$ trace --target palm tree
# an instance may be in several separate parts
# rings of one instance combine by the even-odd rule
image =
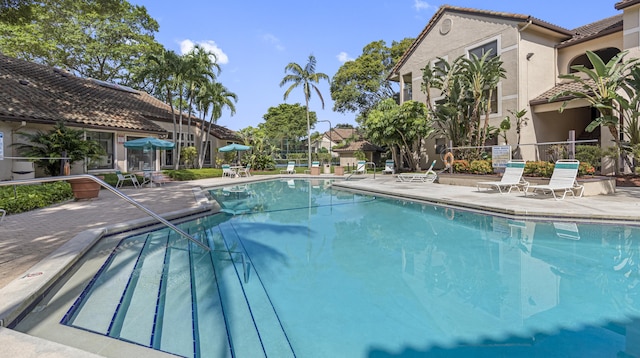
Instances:
[[[620,140],[618,127],[623,128],[623,112],[629,108],[629,102],[621,90],[631,93],[627,80],[631,70],[637,66],[639,59],[635,58],[625,61],[626,51],[619,53],[606,63],[594,52],[586,51],[587,56],[593,68],[589,68],[583,65],[576,65],[571,67],[576,73],[562,75],[558,77],[576,82],[581,85],[582,90],[568,90],[557,94],[548,100],[551,102],[559,98],[570,96],[572,99],[564,102],[560,109],[561,113],[569,102],[576,99],[584,99],[593,107],[597,109],[599,116],[592,121],[585,129],[590,132],[601,126],[606,126],[613,137],[619,157],[620,151]],[[615,165],[615,174],[619,175],[619,165]]]
[[[323,78],[329,83],[329,76],[323,73],[315,73],[316,63],[316,58],[311,54],[305,67],[303,69],[298,63],[289,63],[285,68],[285,72],[291,72],[281,80],[280,87],[281,87],[288,83],[291,83],[290,87],[284,93],[285,102],[293,89],[299,86],[302,86],[305,99],[306,107],[307,130],[308,148],[308,167],[311,168],[311,141],[309,107],[309,103],[312,88],[316,92],[320,99],[322,104],[322,109],[324,109],[324,101],[320,91],[314,83],[319,83]]]
[[[201,169],[204,164],[204,155],[206,148],[206,143],[208,142],[212,125],[216,123],[218,119],[222,116],[222,111],[225,107],[229,109],[232,117],[236,111],[235,103],[237,103],[238,98],[236,94],[230,91],[220,83],[211,81],[205,84],[200,90],[196,98],[196,104],[202,114],[203,127],[201,133],[202,138],[201,143],[201,147],[199,153],[199,166]],[[205,131],[204,122],[210,110],[211,114],[208,125]]]

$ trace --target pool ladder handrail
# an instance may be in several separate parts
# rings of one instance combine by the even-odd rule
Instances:
[[[106,189],[132,204],[150,216],[158,221],[208,252],[211,250],[208,246],[199,241],[187,233],[141,204],[110,185],[104,181],[90,174],[79,174],[77,175],[47,177],[6,181],[0,181],[0,186],[16,185],[33,184],[37,184],[47,182],[52,182],[70,180],[84,178],[92,180],[96,182]]]

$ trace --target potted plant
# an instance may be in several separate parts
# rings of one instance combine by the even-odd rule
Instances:
[[[95,141],[85,139],[84,131],[70,128],[60,121],[50,131],[22,132],[17,133],[26,139],[26,143],[20,143],[16,144],[21,155],[27,157],[36,158],[32,160],[37,166],[42,168],[47,175],[56,176],[63,174],[64,167],[59,158],[67,157],[69,166],[76,162],[87,159],[94,160],[104,154],[104,149]],[[69,181],[76,199],[87,199],[97,197],[100,189],[100,184],[90,179],[80,178]]]

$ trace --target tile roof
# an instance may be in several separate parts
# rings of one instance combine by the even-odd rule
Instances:
[[[355,151],[359,150],[367,152],[383,152],[384,150],[380,147],[365,140],[361,140],[357,141],[350,142],[348,146],[342,148],[336,149],[334,147],[333,151],[338,152],[346,152]]]
[[[426,36],[433,28],[441,17],[447,12],[496,18],[508,21],[519,21],[524,24],[531,23],[556,32],[560,34],[568,37],[574,34],[567,29],[528,15],[517,14],[468,8],[458,7],[447,5],[443,5],[437,11],[426,26],[398,61],[390,73],[389,77],[393,76],[410,56]]]
[[[623,9],[631,6],[636,4],[640,4],[640,0],[623,0],[615,4],[615,8],[618,10],[622,10]]]
[[[556,95],[565,91],[584,91],[583,85],[579,82],[573,81],[558,84],[549,90],[545,92],[537,97],[531,100],[530,103],[532,105],[544,104],[549,103],[549,99]],[[575,98],[572,96],[564,96],[556,99],[552,102],[560,102],[568,100]],[[588,79],[584,81],[588,84],[590,83],[594,85],[596,84],[592,80]]]
[[[332,131],[326,131],[324,134],[325,137],[330,138],[332,142],[336,142],[337,143],[355,136],[357,138],[361,137],[360,131],[355,128],[332,128]]]
[[[0,120],[19,121],[28,121],[42,123],[51,123],[64,119],[68,124],[91,128],[106,128],[155,133],[166,133],[164,129],[153,121],[173,122],[171,111],[168,105],[143,91],[137,91],[127,87],[75,76],[63,70],[13,58],[0,54]],[[235,138],[235,133],[223,127],[215,126],[212,134],[220,138]]]
[[[560,43],[557,47],[560,48],[565,47],[606,35],[623,30],[623,14],[619,14],[614,16],[597,21],[577,28],[573,30],[574,34],[571,38]]]

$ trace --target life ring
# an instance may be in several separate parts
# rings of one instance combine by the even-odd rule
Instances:
[[[446,167],[448,168],[452,166],[454,161],[454,154],[453,156],[452,152],[447,152],[444,156],[443,160]]]
[[[454,209],[450,208],[445,208],[445,209],[444,213],[446,218],[449,220],[453,220],[455,217],[455,213]]]

